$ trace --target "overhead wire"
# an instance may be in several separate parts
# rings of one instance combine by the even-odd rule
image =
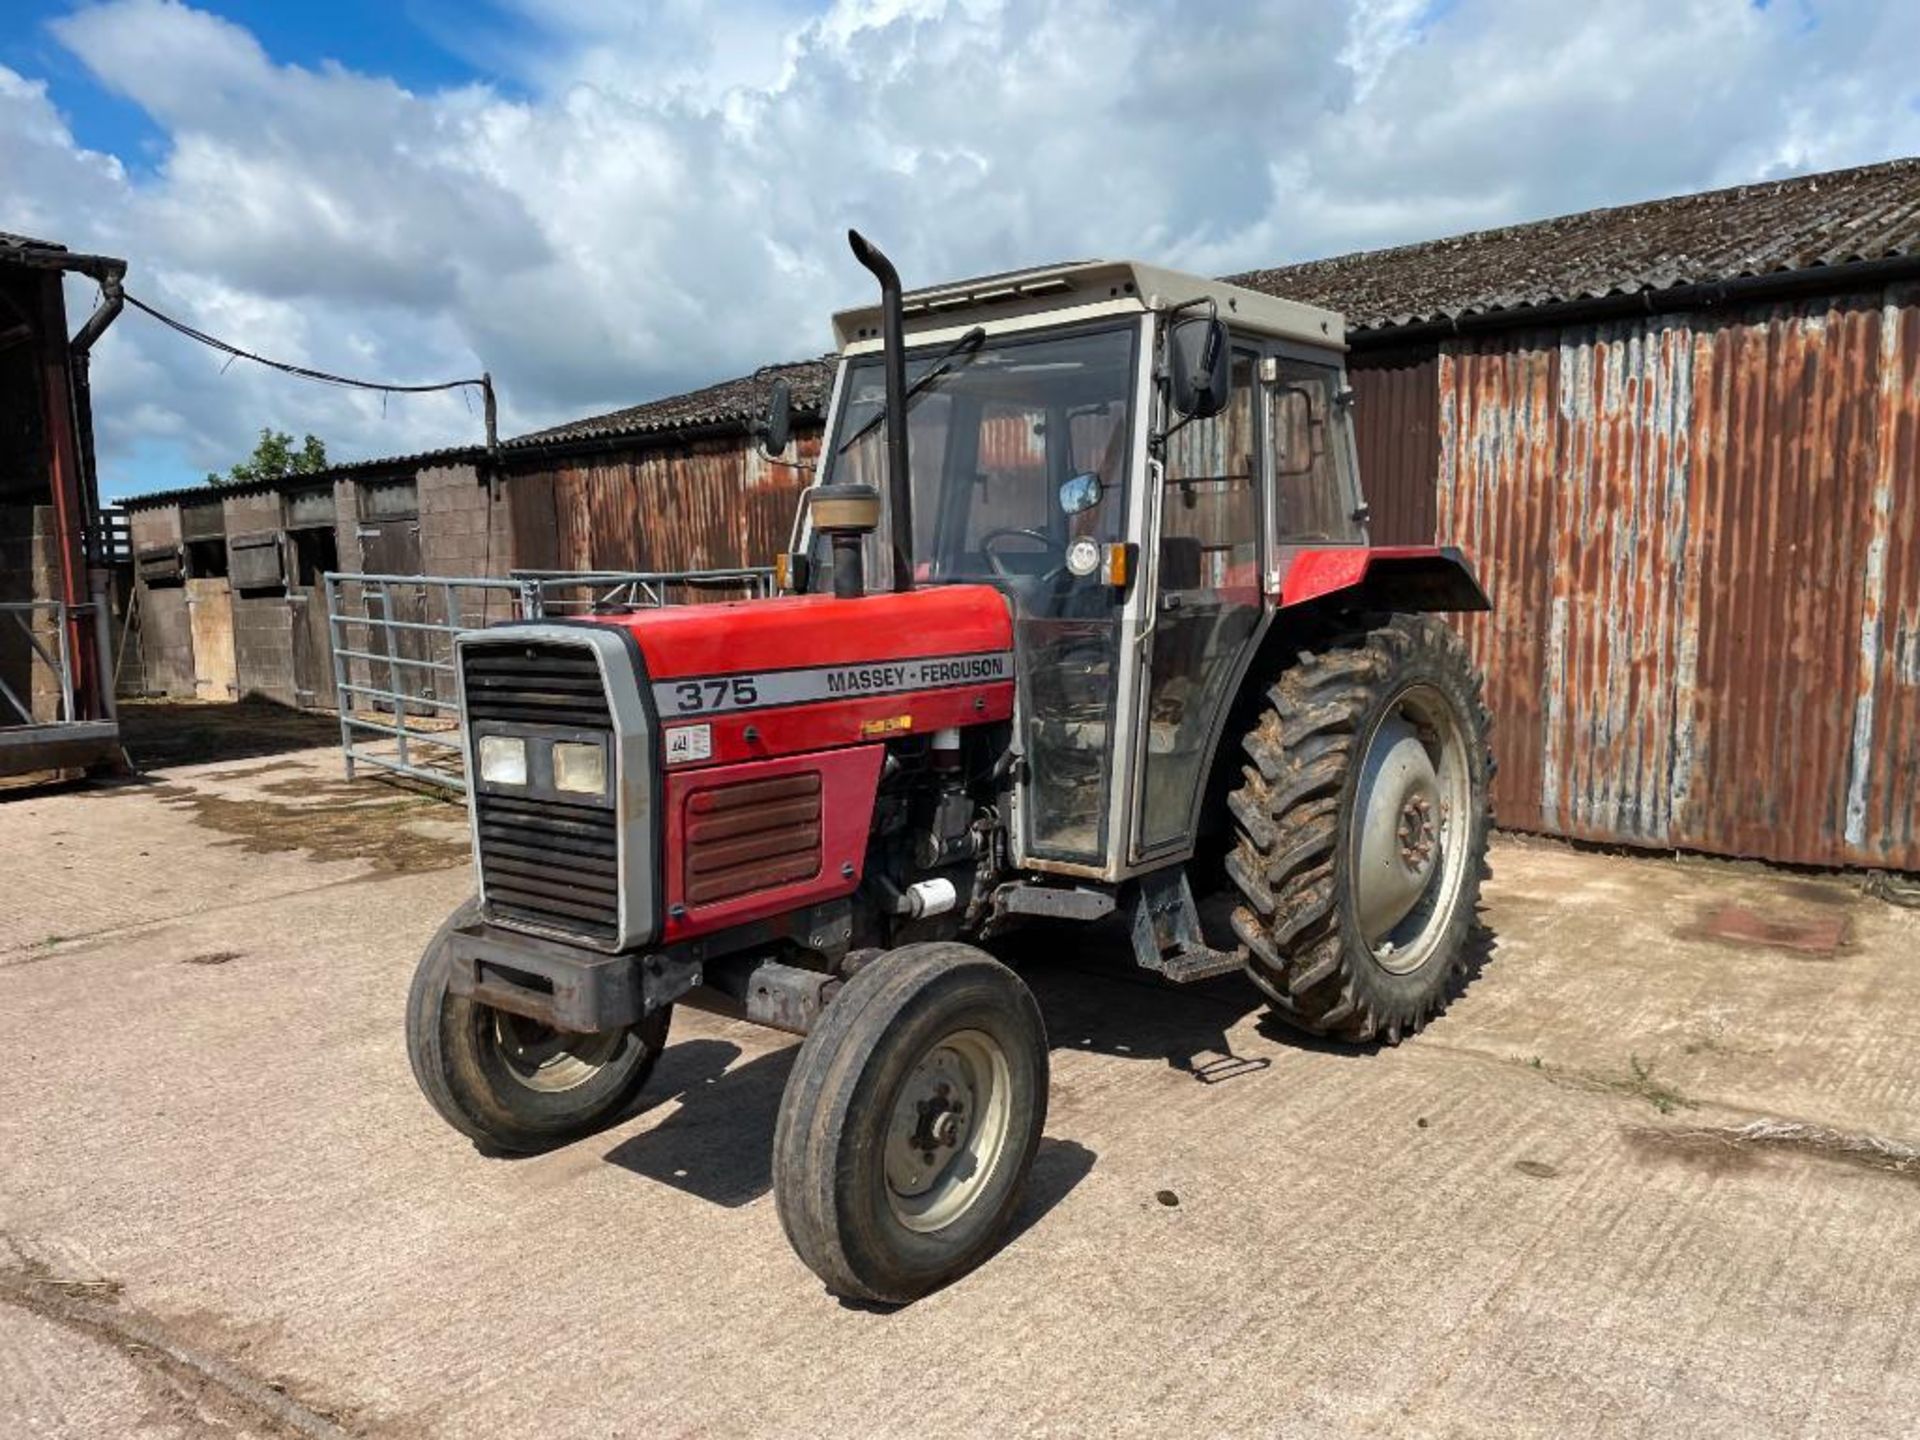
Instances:
[[[417,394],[477,388],[482,392],[489,453],[497,449],[496,400],[489,372],[478,377],[421,383],[403,383],[365,380],[266,357],[210,334],[155,307],[132,294],[123,292],[124,302],[187,338],[229,356],[228,364],[238,358],[296,377],[339,387],[390,394]]]

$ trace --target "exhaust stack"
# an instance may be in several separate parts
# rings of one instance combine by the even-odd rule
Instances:
[[[911,548],[913,531],[911,486],[908,465],[908,437],[902,295],[899,274],[889,259],[857,231],[849,229],[848,240],[857,260],[879,280],[882,292],[882,326],[889,526],[893,565],[893,590],[900,593],[913,589]]]

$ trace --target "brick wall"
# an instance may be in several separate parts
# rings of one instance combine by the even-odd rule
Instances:
[[[506,499],[492,496],[471,465],[460,465],[420,471],[417,481],[422,560],[424,572],[435,575],[504,577],[513,566],[511,525]]]
[[[417,481],[423,571],[429,575],[505,578],[517,563],[511,497],[505,484],[489,487],[471,466],[463,465],[421,471]],[[478,626],[511,618],[514,604],[506,592],[468,590],[455,593],[462,623]],[[427,597],[433,618],[439,619],[446,606],[438,597]]]

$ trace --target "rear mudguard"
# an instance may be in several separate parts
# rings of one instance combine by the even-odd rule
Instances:
[[[1492,606],[1462,550],[1452,546],[1352,547],[1300,550],[1293,555],[1282,576],[1276,602],[1283,609],[1331,598],[1355,608],[1399,612],[1485,612]]]

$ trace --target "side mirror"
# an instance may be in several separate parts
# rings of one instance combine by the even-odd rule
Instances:
[[[1167,353],[1172,409],[1185,420],[1207,419],[1224,411],[1229,396],[1231,373],[1229,341],[1225,324],[1216,318],[1195,316],[1175,322],[1167,337]]]
[[[791,407],[790,388],[786,379],[775,379],[770,389],[767,414],[759,427],[763,448],[770,457],[778,457],[787,449],[791,436]]]
[[[1091,509],[1099,504],[1104,489],[1097,473],[1085,472],[1073,476],[1061,484],[1058,493],[1058,501],[1063,514],[1071,516]]]

